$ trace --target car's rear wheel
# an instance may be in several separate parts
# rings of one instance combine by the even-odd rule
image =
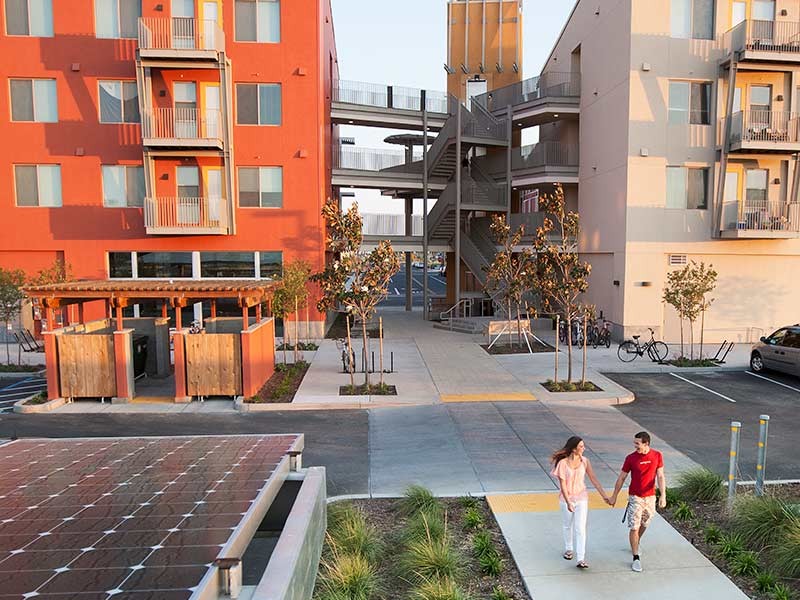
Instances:
[[[765,369],[762,357],[759,352],[754,352],[751,356],[750,362],[750,366],[751,370],[755,373],[762,373]]]

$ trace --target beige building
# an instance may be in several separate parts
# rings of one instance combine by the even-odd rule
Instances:
[[[578,0],[543,70],[542,78],[564,79],[567,72],[580,81],[579,116],[550,112],[551,118],[540,124],[540,140],[557,144],[579,143],[578,184],[567,191],[577,195],[583,230],[578,249],[593,266],[589,297],[616,325],[616,335],[642,333],[650,326],[667,341],[676,341],[680,334],[677,316],[660,301],[667,273],[693,260],[712,264],[720,275],[714,303],[706,318],[706,340],[754,341],[776,327],[800,321],[800,171],[797,167],[800,133],[800,0]]]

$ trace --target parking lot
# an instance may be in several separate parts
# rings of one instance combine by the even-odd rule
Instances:
[[[610,378],[634,392],[637,398],[634,403],[618,407],[622,412],[662,438],[694,460],[721,474],[727,474],[730,437],[729,428],[731,420],[741,421],[740,476],[744,481],[755,479],[759,415],[770,415],[766,479],[800,479],[800,379],[774,373],[761,376],[744,371],[711,373],[607,374]]]
[[[7,380],[0,380],[0,412],[12,412],[14,403],[33,394],[46,390],[46,380],[34,377],[12,382]]]

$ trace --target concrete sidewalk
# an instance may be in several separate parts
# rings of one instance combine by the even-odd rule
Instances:
[[[704,598],[731,600],[747,600],[747,596],[660,516],[655,517],[643,540],[640,551],[643,567],[643,573],[635,573],[630,569],[631,559],[626,526],[622,522],[626,500],[621,494],[615,509],[608,507],[596,493],[591,494],[586,560],[591,567],[586,571],[577,569],[575,560],[567,561],[562,558],[564,548],[557,492],[541,494],[488,496],[488,501],[501,528],[531,597],[537,600],[561,600],[565,598],[580,598],[584,600],[599,600],[645,597],[649,600],[664,600]]]

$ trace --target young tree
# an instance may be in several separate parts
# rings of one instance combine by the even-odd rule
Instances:
[[[31,285],[45,285],[70,281],[74,279],[71,265],[60,258],[54,260],[51,266],[40,270],[34,275],[30,277],[28,283]],[[66,322],[66,316],[64,311],[69,310],[69,307],[60,309],[61,318]],[[48,326],[51,330],[56,328],[55,323],[48,323]]]
[[[281,316],[284,321],[284,363],[286,359],[285,352],[289,338],[286,318],[293,313],[295,317],[294,361],[298,362],[299,326],[298,314],[300,309],[305,307],[309,294],[307,286],[311,272],[310,265],[305,261],[297,259],[289,263],[284,267],[282,277],[273,296],[273,314]]]
[[[487,291],[498,291],[504,305],[505,303],[509,325],[513,316],[512,307],[516,307],[517,339],[520,345],[522,344],[521,333],[520,308],[524,294],[530,289],[531,276],[536,270],[536,263],[534,255],[530,248],[523,248],[521,252],[515,253],[514,249],[519,246],[525,233],[522,225],[512,233],[510,225],[506,221],[505,216],[496,216],[492,216],[491,231],[494,242],[502,248],[496,253],[494,260],[487,270],[487,281],[485,287]]]
[[[22,288],[25,283],[25,273],[21,270],[7,270],[0,267],[0,320],[2,320],[5,326],[7,363],[11,363],[8,337],[8,333],[10,324],[19,314],[21,307],[21,302],[25,298]]]
[[[700,360],[703,360],[704,326],[704,321],[705,313],[713,303],[715,299],[707,297],[716,287],[718,273],[713,269],[713,265],[706,266],[702,261],[695,269],[693,274],[693,278],[696,283],[696,292],[698,297],[701,320],[700,333]]]
[[[690,307],[685,289],[685,282],[688,269],[688,265],[680,270],[667,273],[667,280],[663,292],[662,301],[675,309],[680,321],[680,357],[684,358],[684,334],[683,325],[689,314]]]
[[[365,358],[368,350],[367,325],[369,320],[374,314],[378,305],[388,294],[388,286],[392,278],[401,269],[397,255],[388,240],[382,240],[375,249],[368,253],[361,252],[363,222],[355,202],[347,212],[342,212],[334,202],[328,202],[323,208],[322,213],[327,225],[329,249],[335,256],[323,271],[312,276],[312,280],[321,284],[322,298],[318,303],[318,310],[325,311],[343,305],[348,314],[352,314],[361,322],[363,348]],[[370,390],[369,369],[365,368],[364,386],[366,391]]]
[[[706,297],[716,288],[717,273],[711,265],[707,266],[702,262],[698,265],[694,260],[682,269],[668,273],[663,295],[663,301],[675,309],[680,319],[681,358],[684,358],[683,320],[688,320],[689,326],[690,361],[694,359],[694,328],[697,317],[701,318],[700,347],[700,357],[702,361],[704,328],[704,315],[715,299]]]
[[[566,202],[562,187],[557,184],[554,193],[540,196],[539,204],[540,210],[546,214],[543,224],[537,230],[534,245],[537,255],[537,282],[545,309],[560,314],[567,324],[568,366],[567,382],[572,383],[572,341],[571,328],[574,319],[583,315],[586,310],[579,297],[588,290],[588,279],[591,272],[591,265],[580,260],[576,246],[580,228],[578,213],[566,210]],[[552,232],[556,233],[555,239],[551,238]]]

